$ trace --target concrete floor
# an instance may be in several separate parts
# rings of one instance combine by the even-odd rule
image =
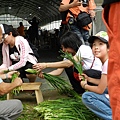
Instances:
[[[53,62],[61,60],[59,58],[58,60],[59,55],[57,51],[58,50],[50,49],[40,49],[39,51],[40,55],[40,59],[39,62]],[[48,82],[47,80],[39,78],[37,78],[36,81],[42,82],[41,90],[43,91],[46,90],[44,91],[48,90],[52,90],[53,88]],[[65,72],[65,71],[59,76],[63,76],[62,77],[66,79],[64,80],[68,80],[67,76]],[[47,73],[55,69],[51,68],[48,68],[44,70],[42,70],[46,73]]]

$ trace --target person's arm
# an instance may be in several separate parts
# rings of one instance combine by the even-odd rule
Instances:
[[[64,69],[65,68],[59,68],[57,69],[52,71],[47,74],[58,76],[61,75]]]
[[[52,75],[57,76],[61,75],[64,69],[65,68],[59,68],[57,69],[47,73],[48,74]],[[44,79],[44,77],[43,72],[40,72],[38,76],[39,77],[43,79]]]
[[[61,3],[60,8],[59,6],[59,11],[62,12],[74,7],[82,5],[80,4],[82,3],[78,0],[73,0],[73,2],[69,4],[70,3],[66,4]]]
[[[100,83],[100,79],[96,79],[89,77],[87,79],[88,82],[98,85]]]
[[[65,60],[63,61],[57,62],[43,63],[38,63],[33,65],[33,69],[35,69],[39,71],[43,70],[41,69],[50,68],[67,68],[73,65],[73,63],[69,60]]]
[[[85,74],[83,73],[81,76],[79,73],[79,79],[80,81],[84,79],[83,78],[89,82],[94,84],[97,85],[100,83],[100,79],[97,79],[89,77]]]
[[[4,95],[4,94],[8,93],[15,88],[22,85],[22,79],[21,78],[17,78],[13,81],[15,82],[9,83],[1,82],[0,85],[0,95]]]
[[[88,12],[93,19],[95,17],[95,13],[96,5],[94,1],[95,0],[89,0]]]
[[[100,81],[98,85],[99,86],[94,86],[88,85],[86,81],[81,81],[81,83],[80,83],[82,87],[83,88],[90,91],[100,94],[102,94],[105,90],[107,87],[107,75],[106,74],[102,74]]]
[[[16,70],[20,68],[25,66],[28,60],[28,56],[30,51],[29,47],[30,49],[29,44],[26,39],[25,39],[22,37],[16,37],[16,42],[18,42],[18,45],[16,45],[18,52],[19,50],[20,56],[20,60],[16,63],[8,67],[10,68],[7,68],[11,71],[12,70]]]
[[[18,73],[19,75],[18,71],[11,71],[5,74],[4,71],[1,71],[0,74],[0,78],[4,80],[5,79],[9,79],[13,77],[11,76],[15,73]]]
[[[12,71],[5,74],[3,73],[0,74],[0,95],[3,95],[9,92],[16,87],[20,86],[21,84],[22,86],[22,79],[21,78],[17,78],[13,81],[15,82],[9,83],[2,82],[4,81],[1,79],[8,79],[12,78],[12,75],[18,71]]]

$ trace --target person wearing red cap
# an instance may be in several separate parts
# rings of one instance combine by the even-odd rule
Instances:
[[[112,111],[110,106],[109,97],[107,86],[107,77],[108,59],[109,47],[108,40],[108,36],[106,32],[102,31],[101,31],[94,36],[92,36],[87,40],[90,42],[92,49],[94,55],[101,60],[102,64],[102,69],[101,78],[99,79],[95,79],[90,77],[85,74],[79,75],[79,79],[82,80],[84,75],[85,80],[80,83],[82,87],[83,88],[89,91],[87,91],[82,94],[82,100],[86,107],[93,112],[99,117],[105,120],[112,120]],[[92,86],[90,85],[86,82],[94,83],[96,85]]]
[[[107,29],[107,31],[109,38],[110,51],[109,53],[108,70],[108,87],[110,98],[110,102],[112,110],[113,120],[119,120],[120,118],[120,61],[119,63],[120,59],[120,0],[104,0],[102,6],[104,7],[102,17]]]

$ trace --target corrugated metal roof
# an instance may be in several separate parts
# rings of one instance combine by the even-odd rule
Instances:
[[[33,17],[37,17],[39,20],[41,25],[44,25],[48,23],[56,20],[60,20],[61,19],[60,14],[58,9],[60,4],[60,1],[62,0],[10,0],[12,1],[8,0],[0,0],[0,15],[8,14],[22,18],[28,21],[29,19],[30,21]]]

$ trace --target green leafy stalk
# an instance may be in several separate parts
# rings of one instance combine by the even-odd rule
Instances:
[[[33,69],[26,69],[25,71],[32,74],[38,74],[39,72],[37,70]]]
[[[14,95],[20,94],[19,93],[21,89],[21,86],[17,87],[12,90],[12,92]],[[14,73],[12,74],[12,78],[9,80],[12,82],[19,76],[19,72]],[[7,70],[4,70],[4,73],[6,74],[11,71]]]
[[[99,118],[93,113],[86,108],[82,102],[81,98],[77,99],[71,98],[59,98],[61,99],[52,100],[48,100],[41,103],[35,107],[33,108],[40,114],[40,118],[43,118],[45,120],[87,120],[91,119],[94,120],[99,120]]]
[[[74,66],[78,71],[81,75],[83,72],[82,67],[81,56],[80,59],[78,58],[77,57],[78,61],[78,62],[74,60],[74,59],[71,53],[65,52],[64,53],[61,49],[60,51],[62,54],[61,56],[62,58],[66,58],[72,62],[73,62]]]
[[[14,88],[12,91],[13,94],[15,95],[19,94],[20,90],[22,89],[20,85],[19,87]],[[20,75],[18,73],[14,73],[12,76],[11,81],[12,82]]]
[[[81,76],[83,72],[82,66],[82,62],[81,59],[82,61],[81,56],[77,57],[77,61],[75,61],[71,53],[65,52],[64,53],[61,49],[60,52],[62,53],[61,56],[62,58],[66,58],[71,61],[74,65],[74,66],[80,74]],[[83,79],[84,81],[84,78]]]
[[[58,90],[58,92],[65,94],[71,94],[72,96],[77,98],[78,97],[79,99],[79,95],[73,90],[72,89],[71,85],[65,81],[62,77],[58,76],[51,75],[46,73],[43,73],[44,77],[54,88]],[[26,71],[33,74],[37,74],[40,73],[36,70],[32,69],[27,69],[24,71]]]
[[[81,97],[73,90],[72,89],[71,85],[65,81],[62,77],[58,76],[51,75],[46,73],[43,73],[44,77],[47,81],[49,81],[50,84],[61,93],[68,94],[69,94],[76,98],[77,98]]]

